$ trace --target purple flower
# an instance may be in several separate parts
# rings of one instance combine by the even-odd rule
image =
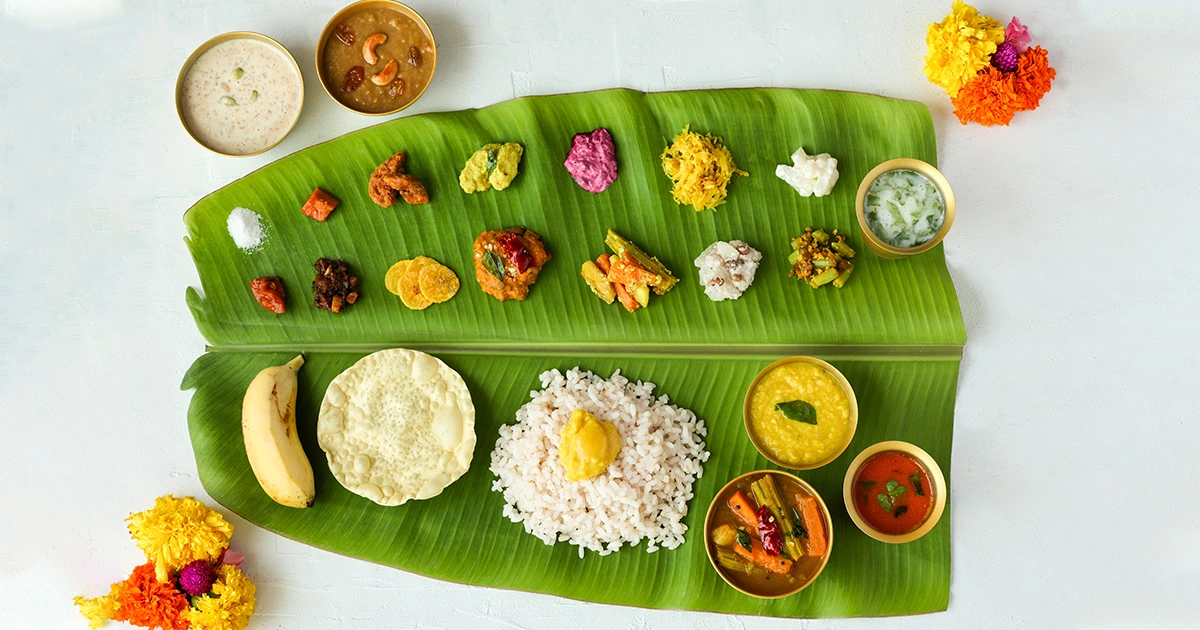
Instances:
[[[179,576],[180,588],[190,595],[197,596],[207,594],[215,579],[213,568],[206,560],[196,560],[183,567]]]
[[[1028,32],[1028,30],[1015,15],[1005,29],[1005,43],[1011,44],[1017,54],[1022,54],[1028,49],[1032,39]]]
[[[1012,72],[1017,69],[1019,56],[1014,46],[1008,42],[1003,42],[997,46],[996,52],[991,56],[991,64],[995,67],[1003,72]]]

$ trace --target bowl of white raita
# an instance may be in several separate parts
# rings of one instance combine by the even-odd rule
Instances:
[[[224,156],[250,156],[262,153],[276,146],[290,133],[301,113],[304,97],[304,86],[301,72],[294,58],[286,48],[272,38],[254,32],[230,32],[210,39],[195,50],[182,66],[176,83],[175,100],[180,121],[190,136],[207,149]]]
[[[955,198],[947,180],[935,167],[923,161],[909,158],[898,158],[881,163],[864,177],[857,192],[857,217],[868,248],[881,257],[895,259],[922,253],[933,248],[945,238],[952,224],[955,211]]]

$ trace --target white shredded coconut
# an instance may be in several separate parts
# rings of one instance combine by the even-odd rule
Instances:
[[[227,220],[227,229],[232,239],[238,248],[248,253],[256,251],[260,248],[265,236],[265,229],[263,220],[258,214],[246,208],[236,206],[230,213]]]

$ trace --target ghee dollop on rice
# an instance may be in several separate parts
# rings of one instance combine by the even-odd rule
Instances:
[[[562,541],[578,547],[581,558],[587,549],[606,555],[645,539],[648,553],[663,547],[671,550],[682,544],[688,527],[681,522],[687,513],[694,480],[702,475],[703,462],[709,458],[703,439],[707,429],[693,412],[670,404],[667,396],[653,397],[654,383],[631,382],[617,371],[607,380],[577,367],[564,374],[554,369],[540,375],[543,390],[531,392],[531,400],[516,412],[516,423],[501,427],[489,468],[496,477],[492,487],[505,497],[504,515],[549,546]],[[569,481],[558,453],[563,428],[577,408],[615,425],[623,445],[615,459],[600,476],[576,482]]]

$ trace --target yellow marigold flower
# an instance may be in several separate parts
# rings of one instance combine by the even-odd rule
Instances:
[[[195,560],[217,561],[223,551],[228,545],[233,529],[221,514],[208,508],[205,504],[190,497],[178,499],[170,495],[157,498],[154,508],[133,514],[127,519],[129,530],[136,544],[155,565],[156,577],[161,582],[168,582],[172,573]]]
[[[930,81],[944,88],[951,97],[956,96],[961,88],[981,70],[989,65],[991,55],[996,51],[997,45],[1004,41],[1005,34],[1000,22],[988,16],[980,15],[975,8],[959,0],[954,1],[951,13],[941,22],[928,26],[926,39],[927,47],[924,71]]]
[[[80,613],[88,620],[89,627],[95,629],[101,628],[107,621],[113,619],[116,615],[119,607],[118,600],[120,593],[121,582],[111,584],[109,595],[92,598],[75,597],[73,602],[80,609]]]
[[[193,630],[244,630],[255,609],[255,586],[241,570],[232,565],[221,565],[217,570],[217,578],[212,587],[212,594],[194,598],[191,607],[183,615]]]

